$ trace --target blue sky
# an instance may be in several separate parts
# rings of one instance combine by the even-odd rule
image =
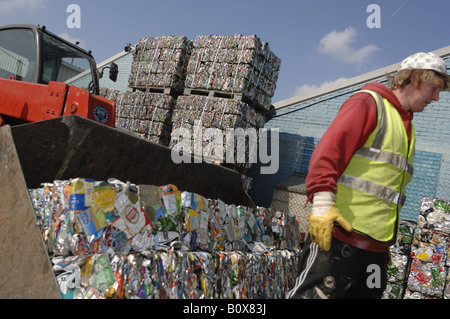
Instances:
[[[284,100],[301,93],[341,79],[349,78],[399,62],[408,55],[421,51],[433,51],[450,45],[450,24],[448,17],[450,10],[450,0],[317,0],[311,1],[295,0],[228,0],[185,0],[145,1],[139,0],[0,0],[0,24],[27,23],[44,25],[52,32],[80,42],[82,47],[91,50],[98,63],[122,51],[127,43],[136,44],[141,37],[152,37],[168,35],[183,35],[194,41],[198,35],[212,34],[223,35],[241,34],[246,35],[255,34],[263,41],[269,43],[272,51],[282,59],[281,69],[273,102]],[[80,9],[80,28],[70,28],[66,22],[72,12],[66,12],[69,4],[77,4]],[[380,28],[368,28],[367,19],[377,12],[367,10],[371,3],[379,6]]]

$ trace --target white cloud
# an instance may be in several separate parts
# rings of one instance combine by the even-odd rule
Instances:
[[[16,10],[24,10],[33,11],[37,9],[41,9],[46,7],[48,0],[1,0],[0,3],[0,13],[9,13]]]
[[[319,48],[318,47],[319,52],[332,56],[338,60],[347,64],[355,64],[359,66],[365,63],[372,54],[379,49],[377,46],[371,44],[359,49],[354,48],[358,34],[354,28],[350,27],[341,32],[335,30],[325,35],[320,41]]]
[[[82,48],[85,48],[86,46],[86,42],[83,40],[79,38],[74,37],[69,34],[65,32],[64,33],[58,34],[58,36],[70,42],[76,44],[74,43],[79,42],[78,46]]]
[[[294,91],[294,95],[300,95],[317,89],[330,85],[346,80],[347,78],[342,77],[334,81],[326,81],[319,85],[311,84],[305,84],[301,86],[296,87]]]

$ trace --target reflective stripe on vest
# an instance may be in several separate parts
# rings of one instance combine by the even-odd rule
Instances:
[[[394,235],[395,225],[398,220],[399,212],[405,201],[405,186],[411,180],[413,173],[412,159],[414,152],[415,137],[414,126],[409,146],[403,122],[395,107],[377,93],[372,91],[362,90],[374,96],[377,106],[377,127],[372,133],[363,147],[356,151],[348,166],[338,181],[337,206],[343,216],[352,223],[356,231],[380,241],[389,241]],[[389,134],[389,140],[384,141]]]
[[[380,197],[391,202],[395,204],[399,204],[403,206],[406,199],[405,195],[391,189],[353,176],[347,175],[342,175],[339,179],[338,183],[349,187],[363,191],[372,195]]]

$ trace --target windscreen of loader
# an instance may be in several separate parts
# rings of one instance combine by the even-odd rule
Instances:
[[[42,39],[43,43],[42,48],[42,82],[47,83],[51,81],[65,82],[72,85],[91,91],[95,82],[91,70],[92,59],[88,55],[53,37],[45,33],[42,33]]]
[[[29,29],[5,29],[0,32],[0,78],[5,78],[7,79],[12,77],[17,80],[31,82],[35,82],[36,72],[36,47],[33,32]]]

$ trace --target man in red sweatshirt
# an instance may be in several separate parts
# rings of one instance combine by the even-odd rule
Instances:
[[[422,112],[429,103],[439,100],[439,93],[449,88],[449,79],[444,61],[433,53],[417,53],[405,59],[396,74],[390,81],[390,88],[378,83],[368,84],[344,102],[336,117],[318,144],[312,155],[306,182],[308,200],[312,203],[308,239],[303,249],[299,266],[300,274],[293,289],[287,293],[287,298],[381,298],[387,283],[387,267],[389,260],[389,248],[396,241],[400,211],[405,201],[405,188],[411,179],[413,172],[412,162],[415,146],[415,136],[412,121],[414,112]]]

